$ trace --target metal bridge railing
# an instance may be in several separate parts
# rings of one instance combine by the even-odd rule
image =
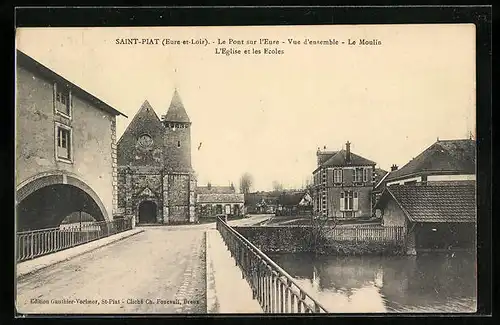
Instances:
[[[247,280],[252,290],[254,299],[257,299],[265,313],[328,313],[326,308],[304,291],[287,272],[280,267],[249,241],[226,223],[221,217],[217,218],[216,226],[231,254],[235,258],[236,264],[241,269],[243,278]]]
[[[16,235],[16,252],[17,262],[23,261],[77,246],[83,244],[102,238],[128,230],[132,229],[132,218],[121,218],[111,221],[95,222],[90,224],[74,225],[67,226],[63,225],[56,228],[48,228],[31,231],[18,232]]]

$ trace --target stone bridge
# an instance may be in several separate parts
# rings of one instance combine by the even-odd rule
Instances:
[[[33,259],[17,263],[16,308],[20,314],[64,314],[110,313],[117,314],[138,313],[142,314],[157,313],[165,314],[178,313],[256,313],[264,312],[257,299],[252,299],[253,293],[247,281],[243,280],[241,270],[236,264],[214,223],[209,224],[160,227],[139,227],[85,244]],[[266,216],[255,216],[250,218],[230,221],[232,225],[250,225],[263,221]]]

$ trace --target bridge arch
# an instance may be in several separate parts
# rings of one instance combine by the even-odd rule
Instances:
[[[97,194],[89,185],[74,174],[63,171],[54,171],[39,174],[25,181],[18,186],[16,190],[16,223],[18,231],[55,227],[59,226],[64,219],[71,213],[80,211],[89,213],[98,221],[109,221],[110,218],[101,200]]]

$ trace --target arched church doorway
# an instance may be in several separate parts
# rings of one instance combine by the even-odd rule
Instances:
[[[156,223],[157,221],[157,204],[151,201],[144,201],[140,203],[139,208],[139,223],[144,224]]]

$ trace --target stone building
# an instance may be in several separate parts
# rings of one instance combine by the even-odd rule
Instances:
[[[196,178],[191,163],[191,123],[177,90],[175,90],[167,113],[160,119],[147,100],[142,105],[118,142],[118,204],[120,211],[129,216],[134,216],[137,223],[161,223],[165,224],[182,223],[192,223],[197,221],[195,213],[195,202]]]
[[[54,227],[58,227],[69,215],[79,212],[83,212],[98,221],[109,221],[116,217],[117,205],[116,116],[125,115],[19,50],[16,53],[16,167],[16,226],[18,231]]]
[[[209,183],[207,186],[199,187],[197,189],[197,211],[200,218],[205,217],[211,217],[222,214],[235,217],[244,215],[244,194],[236,193],[234,186],[213,186]]]
[[[313,202],[313,213],[331,218],[344,219],[348,219],[372,216],[372,192],[374,183],[375,167],[376,163],[363,157],[351,152],[349,142],[346,142],[346,148],[339,151],[317,150],[317,167],[313,173],[313,188],[312,192]]]

